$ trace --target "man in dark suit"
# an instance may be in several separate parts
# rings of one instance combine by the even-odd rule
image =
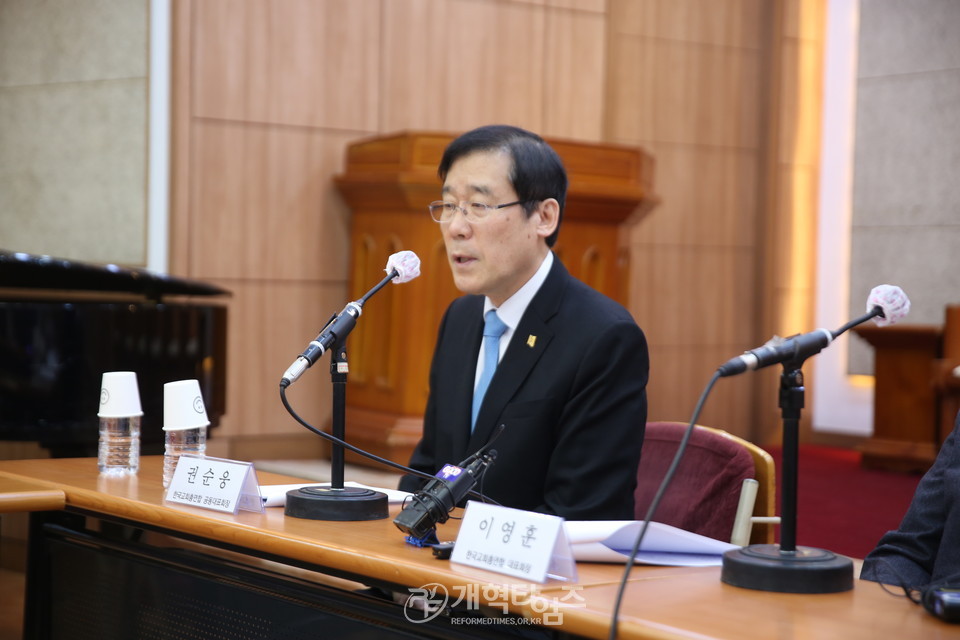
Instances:
[[[409,466],[433,475],[446,463],[458,464],[484,445],[503,426],[492,447],[498,454],[476,489],[505,506],[559,515],[569,519],[634,519],[633,495],[646,418],[646,387],[649,363],[645,336],[625,308],[572,277],[551,250],[559,233],[567,186],[566,172],[556,152],[537,135],[511,126],[487,126],[466,133],[448,145],[439,167],[443,199],[430,205],[431,216],[439,223],[456,286],[466,294],[451,304],[442,320],[432,363],[423,437],[414,452]],[[400,489],[416,492],[424,481],[408,475],[401,480]]]
[[[898,529],[886,533],[864,560],[860,577],[869,580],[919,589],[935,583],[960,585],[960,478],[960,414],[958,414],[954,429],[945,441],[934,463],[921,480],[909,507]]]

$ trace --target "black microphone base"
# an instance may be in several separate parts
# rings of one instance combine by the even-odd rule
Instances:
[[[313,486],[287,491],[284,514],[288,516],[307,519],[333,521],[360,521],[388,518],[388,499],[386,494],[368,489],[350,487],[338,488],[319,486]]]
[[[767,544],[749,546],[724,553],[721,576],[721,582],[735,586],[757,590],[786,593],[834,593],[853,589],[853,563],[850,559],[825,550],[799,546],[792,552],[781,551],[779,545]]]

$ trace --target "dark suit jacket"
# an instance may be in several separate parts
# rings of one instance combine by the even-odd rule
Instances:
[[[933,465],[920,482],[910,506],[897,530],[886,533],[864,561],[860,577],[864,579],[916,588],[943,581],[960,586],[960,434],[960,414],[955,427],[944,443]]]
[[[483,296],[463,296],[449,306],[440,327],[430,375],[430,393],[424,420],[424,434],[411,459],[411,467],[433,474],[445,463],[458,464],[485,444],[498,425],[506,425],[493,446],[498,455],[476,489],[505,506],[559,515],[571,519],[633,519],[633,496],[646,418],[646,389],[649,361],[645,336],[627,311],[620,305],[573,278],[556,258],[550,272],[525,312],[496,371],[480,409],[474,434],[470,434],[470,417],[477,356],[482,338]],[[401,480],[400,489],[415,491],[424,485],[421,479],[408,475]]]

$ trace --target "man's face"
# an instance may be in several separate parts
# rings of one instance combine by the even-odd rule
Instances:
[[[498,306],[517,291],[536,271],[547,253],[539,209],[528,218],[520,204],[493,211],[481,221],[470,224],[460,211],[451,220],[440,224],[448,258],[456,287],[464,293],[486,295]],[[512,161],[507,153],[500,151],[487,152],[479,151],[460,158],[449,169],[443,187],[443,200],[465,206],[472,202],[496,205],[517,201],[518,197],[509,180]]]

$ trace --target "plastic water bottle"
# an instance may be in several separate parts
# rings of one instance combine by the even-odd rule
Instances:
[[[139,467],[140,441],[140,432],[141,416],[123,417],[99,418],[99,435],[98,466],[100,474],[113,475],[126,475],[137,474]]]
[[[203,456],[205,452],[206,438],[206,426],[185,429],[165,430],[165,449],[163,471],[163,484],[164,488],[168,487],[172,479],[181,455],[185,454]]]
[[[110,476],[121,476],[137,474],[139,468],[140,446],[140,430],[142,413],[135,372],[105,372],[102,378],[99,418],[98,470],[102,474]]]
[[[165,449],[163,471],[163,485],[166,489],[172,481],[180,456],[186,454],[201,456],[205,455],[207,428],[209,423],[198,381],[194,379],[165,383],[164,388],[164,415]]]

